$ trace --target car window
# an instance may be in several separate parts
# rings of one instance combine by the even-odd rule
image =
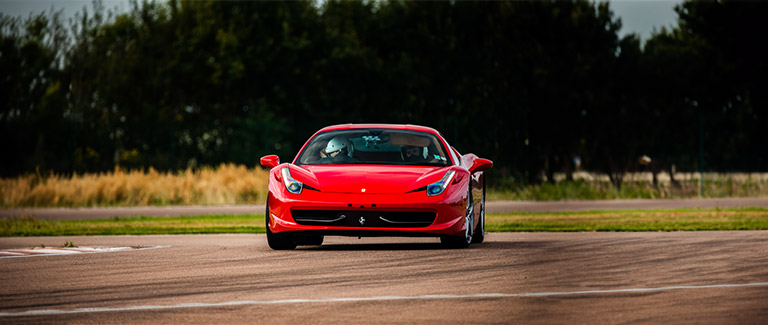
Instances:
[[[297,165],[336,164],[383,164],[406,165],[447,166],[451,164],[450,153],[444,147],[440,140],[433,134],[425,132],[405,130],[369,128],[371,129],[357,129],[330,131],[318,134],[307,144],[297,160]]]
[[[463,164],[461,157],[461,155],[456,149],[452,147],[453,150],[451,152],[453,155],[455,162],[456,160],[456,165],[462,166]]]

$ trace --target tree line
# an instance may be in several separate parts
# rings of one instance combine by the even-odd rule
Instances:
[[[3,177],[32,172],[80,173],[112,170],[115,166],[169,170],[231,162],[255,166],[262,155],[274,153],[289,161],[308,137],[318,129],[329,124],[371,122],[421,124],[439,129],[460,152],[472,152],[495,161],[495,182],[527,184],[551,179],[554,172],[565,172],[568,177],[578,168],[607,173],[618,187],[626,171],[649,170],[764,171],[768,169],[768,79],[767,6],[756,2],[710,2],[686,1],[676,7],[678,27],[658,30],[643,44],[637,35],[617,36],[622,24],[608,4],[582,1],[486,2],[330,1],[319,2],[228,2],[204,1],[132,2],[128,12],[114,12],[96,0],[91,8],[83,8],[72,21],[64,22],[60,12],[43,13],[23,18],[0,15],[0,147]]]

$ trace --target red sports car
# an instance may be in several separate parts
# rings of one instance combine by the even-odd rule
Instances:
[[[260,161],[263,166],[271,168],[265,218],[268,244],[272,249],[293,249],[298,245],[321,245],[325,235],[356,236],[439,236],[444,246],[455,248],[464,248],[484,240],[485,183],[484,172],[492,167],[492,161],[470,154],[460,155],[435,129],[413,125],[365,124],[347,124],[323,128],[313,135],[304,145],[292,163],[281,163],[276,155],[263,156]]]

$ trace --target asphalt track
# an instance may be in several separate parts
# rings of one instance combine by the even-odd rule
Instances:
[[[0,323],[278,323],[282,324],[393,323],[549,323],[768,323],[768,231],[762,231],[713,232],[592,233],[490,233],[486,242],[464,250],[443,250],[434,238],[362,238],[329,237],[324,246],[303,248],[293,251],[270,251],[263,235],[217,235],[0,238],[0,249],[45,245],[54,247],[68,240],[82,246],[164,246],[156,249],[87,254],[9,258],[0,258]]]
[[[650,209],[703,208],[716,208],[760,207],[768,208],[768,197],[763,198],[731,198],[697,199],[648,199],[614,200],[528,201],[487,201],[487,208],[489,213],[527,212],[551,212],[605,210]],[[19,217],[24,216],[33,217],[39,220],[74,220],[137,216],[154,216],[158,217],[173,216],[185,216],[223,214],[264,214],[264,205],[234,205],[232,206],[164,206],[118,207],[74,208],[36,208],[0,209],[0,217]]]

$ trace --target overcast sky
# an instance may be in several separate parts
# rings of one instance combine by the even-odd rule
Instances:
[[[650,36],[653,28],[659,29],[663,26],[676,26],[676,14],[673,7],[682,0],[610,0],[612,10],[622,21],[623,25],[620,36],[630,33],[635,33],[641,36],[641,40],[647,40]],[[16,16],[20,15],[26,17],[32,12],[37,13],[50,10],[53,6],[55,10],[63,9],[65,18],[71,17],[85,6],[90,8],[91,0],[0,0],[0,12]],[[110,8],[117,7],[124,11],[128,9],[128,0],[103,0],[105,7]]]
[[[651,35],[653,28],[660,30],[662,26],[669,28],[673,26],[677,26],[677,15],[674,10],[674,7],[683,1],[677,0],[611,0],[610,5],[616,16],[621,18],[622,22],[622,28],[619,34],[623,36],[629,33],[634,33],[639,34],[642,40],[647,40]]]

